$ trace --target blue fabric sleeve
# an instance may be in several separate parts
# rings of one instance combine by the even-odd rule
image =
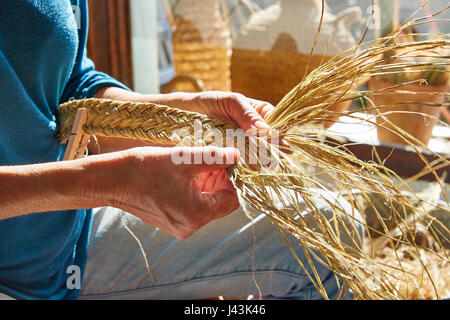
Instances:
[[[78,6],[80,10],[80,16],[78,29],[79,41],[79,50],[78,50],[75,64],[72,73],[64,91],[61,102],[65,102],[72,98],[76,99],[89,98],[93,97],[99,88],[107,86],[114,86],[129,90],[129,88],[117,80],[102,72],[95,70],[95,66],[92,60],[88,58],[86,44],[87,44],[88,28],[88,9],[86,0],[76,1],[72,0],[72,4]]]

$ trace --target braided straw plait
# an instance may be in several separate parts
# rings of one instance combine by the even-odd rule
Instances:
[[[226,129],[235,129],[235,126],[220,120],[213,119],[205,115],[166,106],[149,103],[116,101],[105,99],[92,98],[88,99],[74,100],[64,103],[59,106],[60,139],[61,143],[66,143],[69,138],[78,108],[87,108],[87,119],[83,128],[84,134],[109,137],[130,138],[149,141],[159,144],[177,144],[181,142],[178,132],[184,132],[186,136],[194,138],[194,125],[201,123],[201,130],[218,129],[225,135]],[[192,141],[197,145],[208,145],[215,141],[203,137],[201,141]]]

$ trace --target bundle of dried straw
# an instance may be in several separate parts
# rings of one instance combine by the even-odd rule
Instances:
[[[376,75],[402,72],[413,62],[402,59],[402,52],[408,52],[408,56],[425,51],[430,53],[449,49],[450,43],[447,35],[441,35],[439,39],[416,42],[395,43],[391,41],[397,34],[367,43],[360,43],[357,47],[331,59],[308,74],[276,107],[267,120],[272,129],[277,130],[291,146],[291,154],[286,154],[282,147],[270,143],[271,133],[260,137],[248,137],[247,144],[257,143],[265,145],[277,161],[276,169],[259,164],[253,165],[242,162],[230,168],[227,173],[239,193],[243,207],[250,206],[267,215],[283,235],[288,232],[295,236],[299,244],[291,243],[284,237],[290,247],[301,245],[310,264],[310,269],[297,259],[323,297],[328,295],[312,262],[314,258],[331,270],[341,279],[342,289],[350,288],[357,299],[401,299],[409,297],[402,288],[412,277],[417,281],[428,279],[433,289],[432,298],[440,298],[444,294],[436,284],[437,280],[424,261],[424,253],[443,264],[448,263],[449,230],[440,220],[430,215],[426,207],[416,204],[429,202],[411,189],[406,181],[384,166],[382,159],[366,162],[359,159],[342,145],[332,145],[323,141],[323,131],[315,132],[309,124],[335,118],[337,113],[328,110],[341,101],[365,98],[369,101],[368,110],[378,110],[381,115],[385,106],[372,105],[368,95],[396,95],[396,87],[373,91],[356,90],[354,84],[363,79]],[[172,133],[184,127],[195,143],[210,144],[214,141],[195,141],[193,122],[201,122],[204,128],[214,128],[224,132],[234,125],[199,114],[159,105],[92,99],[70,101],[60,106],[61,142],[68,140],[76,111],[79,107],[87,108],[87,121],[82,130],[89,135],[135,138],[165,144],[177,144],[180,138]],[[438,160],[429,164],[423,156],[425,171],[433,173],[443,194],[444,184],[436,173],[437,169],[449,165],[450,159],[436,154]],[[381,259],[374,254],[378,239],[383,239],[392,252],[393,264]],[[393,126],[391,130],[395,132],[421,156],[420,147],[427,147],[405,132]],[[420,243],[415,221],[420,221],[434,241],[432,248]],[[395,235],[373,200],[373,195],[380,197],[389,214],[388,220],[395,222]],[[414,63],[414,67],[433,65],[448,65],[450,61],[447,56],[436,53],[433,61]],[[331,192],[336,192],[351,202],[352,210],[345,210],[326,195]],[[417,263],[419,272],[413,273],[402,265],[406,262],[402,258],[406,249]],[[317,198],[327,202],[333,209],[332,217],[325,217],[316,206]],[[377,229],[358,211],[364,212],[360,198],[372,211],[371,219],[378,221]],[[386,60],[385,52],[399,52],[395,63]],[[423,23],[425,19],[413,19],[400,29]],[[303,218],[304,202],[311,213],[312,221]],[[355,118],[359,117],[355,111],[350,110],[339,114]],[[367,240],[358,239],[361,226],[366,232]],[[427,94],[449,97],[449,92],[431,92]],[[446,205],[434,206],[449,214],[448,200]],[[360,119],[377,126],[374,117]],[[350,244],[342,241],[343,235],[353,240]],[[429,108],[442,107],[438,105],[427,104]],[[280,199],[282,204],[276,203],[274,198]],[[308,167],[316,169],[312,173]]]

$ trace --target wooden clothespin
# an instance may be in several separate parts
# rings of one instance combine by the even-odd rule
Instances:
[[[83,127],[86,122],[87,118],[87,112],[85,108],[80,108],[77,112],[69,140],[64,157],[64,160],[72,160],[77,159],[82,157],[85,153],[90,136],[84,133]]]

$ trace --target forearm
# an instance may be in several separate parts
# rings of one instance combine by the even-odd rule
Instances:
[[[201,107],[198,102],[199,93],[191,93],[177,92],[166,94],[142,94],[135,92],[129,91],[116,87],[104,87],[99,89],[95,95],[95,97],[115,100],[139,102],[145,102],[165,105],[190,111],[201,112]]]
[[[91,208],[109,204],[110,192],[107,188],[115,182],[109,181],[114,177],[113,170],[108,170],[114,161],[111,156],[105,157],[99,156],[70,161],[5,167],[0,167],[0,220],[14,217],[30,213],[76,209]]]

